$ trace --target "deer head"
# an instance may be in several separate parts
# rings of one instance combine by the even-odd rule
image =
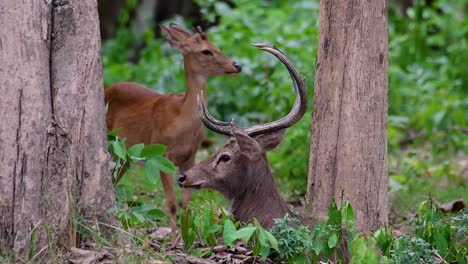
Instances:
[[[211,43],[208,39],[206,35],[199,26],[194,29],[194,35],[177,24],[172,23],[167,27],[162,25],[160,26],[163,34],[172,47],[180,51],[183,55],[186,70],[190,69],[192,71],[205,77],[216,76],[230,74],[236,74],[241,72],[241,66],[236,62],[222,53],[220,49]]]
[[[264,44],[256,44],[257,47],[274,55],[285,65],[291,76],[297,97],[290,113],[286,116],[270,123],[243,128],[237,127],[231,122],[218,121],[209,114],[202,95],[198,95],[198,112],[203,123],[210,129],[218,133],[231,136],[229,142],[212,156],[193,167],[180,176],[178,180],[181,187],[190,188],[209,188],[220,192],[230,201],[231,211],[239,221],[248,221],[255,217],[264,227],[270,227],[273,223],[273,219],[281,217],[289,211],[287,204],[282,200],[272,176],[266,156],[266,152],[271,150],[281,143],[286,128],[291,126],[301,119],[307,109],[307,99],[304,80],[300,75],[286,56],[275,47]]]

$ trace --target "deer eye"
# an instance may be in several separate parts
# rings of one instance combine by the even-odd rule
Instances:
[[[214,55],[212,51],[210,50],[202,50],[202,53],[203,55],[212,56]]]
[[[227,162],[232,159],[231,158],[231,157],[225,154],[224,154],[220,156],[219,161],[223,162]]]

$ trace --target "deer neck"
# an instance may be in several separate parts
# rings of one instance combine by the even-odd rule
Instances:
[[[283,200],[278,191],[275,183],[271,175],[271,171],[266,163],[267,173],[265,177],[258,175],[248,175],[248,178],[253,179],[257,179],[253,184],[249,184],[249,188],[245,189],[241,192],[232,197],[229,197],[231,208],[231,212],[235,217],[238,220],[242,222],[246,222],[255,218],[259,221],[261,225],[268,228],[272,226],[274,219],[283,217],[286,213],[290,212],[289,208],[285,201]]]
[[[206,100],[206,87],[207,77],[192,71],[187,60],[184,60],[184,64],[186,81],[186,87],[187,87],[185,96],[183,102],[181,114],[191,120],[197,123],[197,124],[201,122],[198,116],[197,111],[197,97],[200,92],[203,92]]]

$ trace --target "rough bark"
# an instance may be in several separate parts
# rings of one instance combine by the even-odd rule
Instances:
[[[338,204],[344,199],[350,200],[355,210],[357,230],[375,230],[387,221],[387,94],[388,90],[387,63],[388,40],[387,23],[387,6],[385,0],[366,1],[362,0],[347,1],[329,0],[322,0],[320,12],[320,32],[316,71],[313,118],[309,164],[308,187],[308,198],[312,215],[320,219],[325,219],[331,199],[336,198]]]
[[[99,221],[114,224],[114,217],[105,211],[114,206],[114,197],[106,150],[102,76],[100,57],[100,46],[99,25],[96,2],[91,0],[75,1],[62,0],[48,1],[20,1],[0,0],[0,93],[0,114],[3,118],[0,129],[0,240],[5,248],[12,248],[16,260],[27,259],[32,227],[38,225],[34,240],[36,252],[47,253],[47,239],[69,246],[74,246],[76,242],[76,221],[86,224],[86,219],[96,216]],[[50,237],[46,237],[45,226],[51,230]]]

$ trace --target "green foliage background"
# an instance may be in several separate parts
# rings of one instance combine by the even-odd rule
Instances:
[[[409,201],[422,200],[429,192],[438,199],[468,198],[465,190],[467,186],[459,161],[467,158],[468,148],[468,76],[466,63],[468,59],[468,20],[466,16],[468,1],[435,1],[428,7],[423,0],[414,0],[414,6],[405,14],[401,14],[397,1],[389,1],[389,115],[388,130],[390,186],[398,198],[394,201],[398,206],[408,207]],[[278,118],[287,112],[293,101],[290,79],[286,71],[275,58],[256,49],[250,43],[263,42],[274,44],[287,53],[300,72],[306,77],[309,97],[312,106],[315,63],[318,39],[319,2],[309,0],[285,1],[276,0],[266,1],[231,0],[232,5],[213,0],[197,0],[205,19],[216,24],[207,30],[210,40],[226,54],[236,59],[243,67],[243,73],[236,77],[222,77],[210,79],[208,84],[209,106],[211,112],[220,119],[229,120],[233,118],[240,125],[254,124]],[[130,28],[129,14],[135,7],[136,1],[127,1],[127,8],[121,10],[119,27],[114,38],[103,42],[103,61],[105,86],[120,81],[136,81],[161,92],[184,92],[185,84],[181,55],[170,47],[150,26],[142,35],[134,34]],[[281,190],[289,196],[304,195],[306,184],[311,116],[310,112],[296,125],[289,129],[279,149],[269,154],[270,162]],[[191,21],[176,17],[170,20],[191,28]],[[441,182],[447,182],[444,189],[440,189]]]

